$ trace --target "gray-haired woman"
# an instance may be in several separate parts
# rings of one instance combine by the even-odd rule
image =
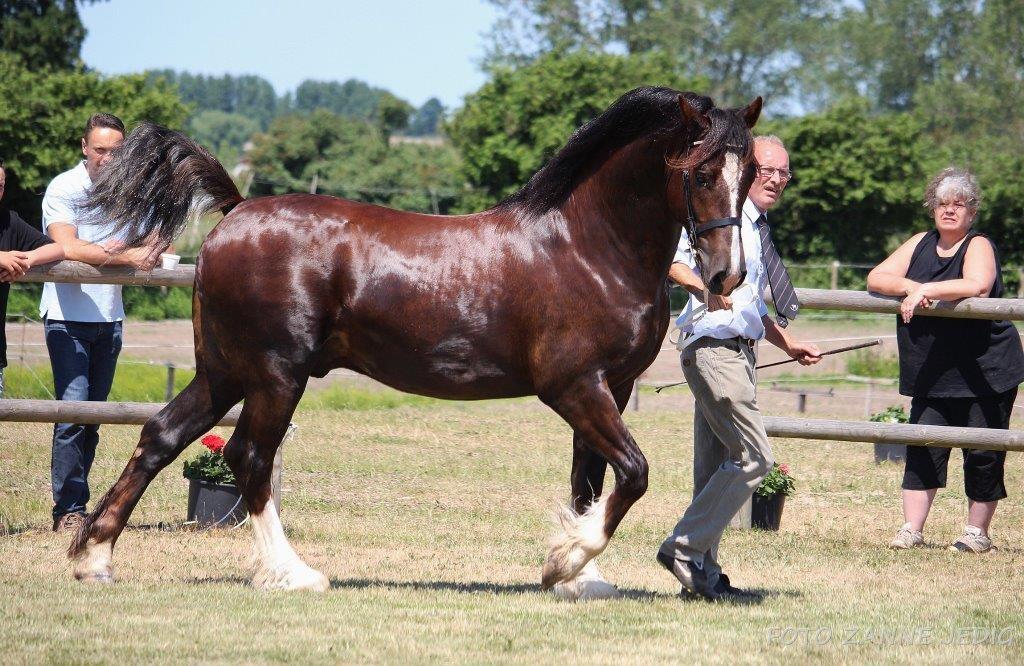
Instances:
[[[967,297],[1002,297],[1003,288],[997,251],[991,240],[971,228],[982,198],[976,179],[969,171],[950,167],[936,175],[925,190],[925,204],[933,215],[935,229],[915,235],[868,274],[868,289],[878,293],[905,297],[896,323],[900,362],[900,393],[912,397],[910,423],[1007,429],[1018,385],[1024,378],[1024,353],[1018,333],[1009,322],[914,316],[915,310],[940,300],[949,301]],[[985,553],[993,548],[988,531],[999,500],[1007,496],[1003,481],[1005,453],[964,448],[964,482],[969,505],[965,532],[949,548],[963,552]],[[902,488],[904,523],[890,545],[894,548],[909,548],[923,544],[923,527],[938,488],[945,487],[949,448],[912,446],[908,448]]]

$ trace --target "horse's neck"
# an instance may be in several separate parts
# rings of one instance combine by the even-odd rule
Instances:
[[[671,215],[665,198],[666,184],[664,155],[637,142],[620,151],[579,184],[562,208],[566,218],[572,222],[573,231],[586,236],[591,241],[585,245],[618,254],[623,268],[645,280],[660,284],[665,278],[679,239],[681,226]],[[604,240],[604,244],[591,242],[598,239]]]

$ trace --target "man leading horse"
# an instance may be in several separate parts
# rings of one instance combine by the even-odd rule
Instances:
[[[793,339],[786,331],[789,319],[797,317],[799,305],[791,282],[772,240],[766,213],[776,205],[792,175],[788,154],[780,138],[764,135],[753,140],[758,172],[743,206],[742,243],[746,265],[746,280],[729,296],[708,293],[698,269],[690,239],[684,229],[669,276],[690,292],[690,300],[677,321],[680,330],[681,366],[696,403],[694,418],[694,480],[693,501],[657,553],[657,560],[678,578],[685,592],[709,599],[749,596],[746,592],[733,586],[718,564],[718,549],[723,531],[771,468],[774,461],[756,398],[756,342],[764,338],[805,366],[821,361],[819,347]],[[770,317],[762,293],[770,288],[778,315]]]

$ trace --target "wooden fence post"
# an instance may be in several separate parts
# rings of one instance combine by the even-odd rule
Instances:
[[[831,278],[830,283],[832,291],[838,290],[838,275],[839,269],[841,265],[839,261],[833,260],[831,267]]]
[[[168,362],[166,365],[167,373],[167,377],[165,395],[165,401],[169,401],[174,397],[175,387],[175,368],[174,364]]]

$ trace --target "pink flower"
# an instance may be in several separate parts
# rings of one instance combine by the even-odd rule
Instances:
[[[780,471],[785,475],[790,475],[790,469],[788,465],[784,463],[783,463],[779,465],[779,467]]]
[[[221,453],[226,443],[223,438],[215,434],[208,434],[201,439],[201,443],[213,453],[217,454]]]

